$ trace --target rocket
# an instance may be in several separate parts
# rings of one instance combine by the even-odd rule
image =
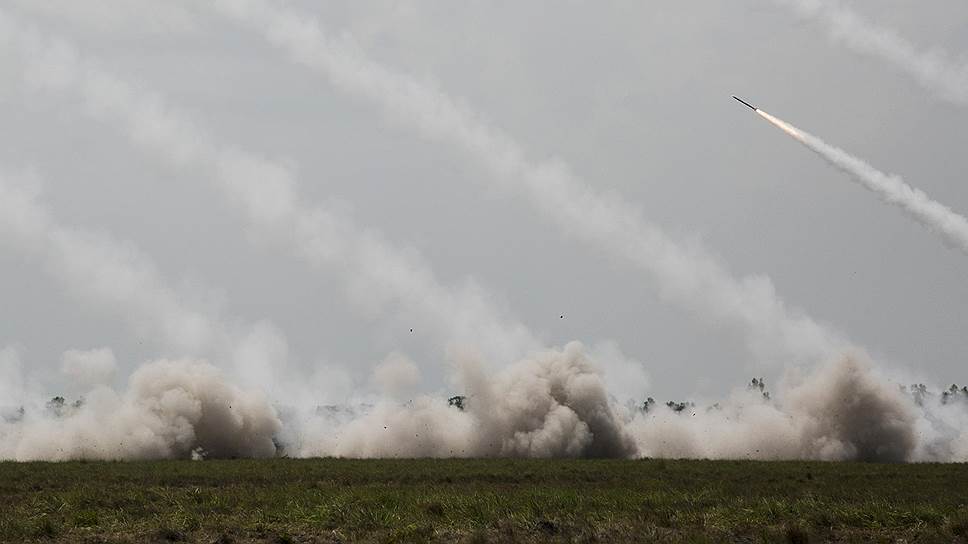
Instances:
[[[733,98],[751,109],[758,112],[758,108],[757,108],[745,101],[738,97],[734,95],[732,95],[732,99]]]

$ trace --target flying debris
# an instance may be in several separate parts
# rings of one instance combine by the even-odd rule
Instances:
[[[755,111],[759,109],[740,98],[735,95],[731,95],[732,97],[733,98],[751,109]]]

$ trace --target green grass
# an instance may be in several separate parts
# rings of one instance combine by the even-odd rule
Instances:
[[[854,463],[564,460],[272,460],[268,461],[0,463],[0,542],[356,542],[615,542],[619,541],[720,542],[805,542],[844,541],[968,542],[968,465],[895,465]]]

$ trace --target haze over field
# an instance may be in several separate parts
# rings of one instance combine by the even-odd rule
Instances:
[[[28,460],[310,456],[389,457],[665,457],[919,461],[968,461],[968,392],[964,367],[965,254],[946,251],[899,214],[842,180],[846,173],[962,250],[968,246],[959,139],[965,113],[955,56],[918,50],[968,51],[968,39],[949,22],[968,15],[968,7],[945,1],[925,11],[902,3],[750,1],[740,6],[620,3],[606,7],[542,2],[512,8],[435,2],[315,3],[295,0],[95,1],[82,10],[69,3],[16,0],[0,8],[0,119],[0,224],[0,458]],[[762,114],[841,170],[795,148],[728,97],[732,92],[803,123],[930,193],[934,199],[766,113]]]

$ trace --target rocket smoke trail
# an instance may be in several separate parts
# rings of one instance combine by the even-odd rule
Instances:
[[[937,48],[929,50],[919,50],[914,44],[890,29],[881,27],[836,0],[775,0],[778,4],[788,7],[805,19],[816,19],[826,26],[832,40],[841,43],[854,52],[884,60],[902,72],[916,79],[919,84],[943,99],[959,105],[968,105],[968,64],[956,62],[951,55]]]
[[[757,108],[756,113],[847,174],[858,183],[875,194],[883,201],[899,208],[916,221],[930,230],[940,235],[946,244],[968,254],[968,219],[931,198],[921,190],[909,186],[898,176],[883,173],[865,162],[836,147],[830,145],[818,138],[764,111]]]
[[[311,16],[267,0],[211,0],[215,12],[263,36],[272,45],[286,52],[292,61],[324,75],[337,89],[374,103],[403,124],[429,140],[453,146],[483,166],[502,187],[517,192],[543,216],[566,233],[629,262],[646,273],[664,298],[715,324],[726,325],[745,339],[748,350],[763,361],[815,362],[836,354],[849,344],[841,335],[785,303],[777,294],[771,280],[765,276],[735,277],[719,260],[700,247],[671,238],[663,229],[647,220],[635,206],[612,195],[601,193],[574,173],[568,165],[559,160],[533,161],[510,135],[488,123],[482,115],[436,87],[367,58],[350,40],[332,38]]]
[[[85,112],[126,132],[136,145],[155,154],[176,167],[200,170],[241,213],[249,227],[281,245],[312,266],[334,268],[344,277],[351,297],[368,309],[394,310],[413,327],[414,323],[447,346],[478,350],[491,361],[512,361],[542,344],[535,334],[495,302],[498,298],[470,280],[459,286],[443,286],[429,265],[418,254],[399,249],[374,229],[360,226],[336,205],[311,205],[301,196],[294,167],[216,140],[193,119],[172,108],[160,95],[145,91],[99,67],[97,63],[80,55],[73,46],[62,40],[47,37],[0,9],[0,41],[7,38],[26,62],[25,79],[44,90],[78,94],[85,103]]]

